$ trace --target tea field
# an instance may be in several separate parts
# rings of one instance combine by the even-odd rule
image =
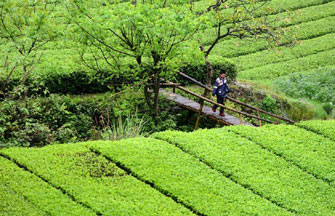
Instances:
[[[334,42],[326,40],[334,37],[333,33],[335,28],[334,15],[335,2],[331,1],[305,1],[303,4],[301,1],[294,6],[294,2],[288,3],[277,1],[283,11],[281,15],[290,17],[289,22],[284,22],[277,24],[288,29],[289,34],[295,35],[294,39],[298,41],[298,45],[293,47],[284,45],[293,41],[288,40],[281,41],[282,46],[273,50],[269,50],[265,41],[259,40],[244,41],[237,39],[233,39],[222,41],[213,51],[216,55],[229,58],[238,66],[239,70],[238,78],[248,80],[274,80],[279,77],[297,72],[305,72],[329,66],[335,67]],[[285,12],[286,9],[290,12]]]
[[[256,39],[246,40],[240,40],[236,38],[228,38],[221,41],[214,49],[212,53],[213,57],[227,58],[232,60],[236,64],[239,69],[238,79],[249,80],[273,80],[284,75],[288,75],[296,72],[309,71],[328,66],[334,67],[335,63],[335,58],[334,54],[335,44],[332,40],[335,32],[335,1],[329,0],[313,0],[303,1],[273,0],[266,6],[271,8],[272,17],[278,16],[284,18],[277,25],[288,29],[287,33],[296,37],[287,40],[281,41],[282,45],[274,50],[269,50],[269,47],[265,40]],[[53,24],[63,36],[53,41],[50,41],[40,52],[44,54],[41,56],[40,63],[35,67],[33,72],[42,76],[47,76],[51,74],[68,73],[75,71],[88,70],[82,63],[77,51],[79,46],[70,32],[74,31],[73,24],[66,13],[66,4],[59,4],[54,13]],[[205,46],[215,37],[216,29],[206,29],[197,34],[194,39],[199,38]],[[210,5],[212,1],[194,1],[194,10],[198,11],[202,10]],[[0,43],[0,48],[8,53],[11,59],[15,59],[15,52],[7,47],[9,44]],[[297,45],[293,47],[287,46],[293,39],[298,41]],[[0,58],[1,67],[4,63],[5,58]],[[92,7],[98,6],[92,2]],[[21,70],[17,68],[17,74]],[[260,12],[259,16],[262,16],[262,12]]]
[[[313,120],[290,125],[268,125],[260,128],[236,126],[213,129],[205,129],[194,132],[166,131],[153,134],[149,137],[126,139],[114,142],[102,141],[95,141],[71,144],[51,145],[41,148],[9,148],[0,150],[0,189],[1,193],[0,208],[0,215],[170,215],[335,215],[335,170],[333,166],[335,159],[334,121],[319,121]]]

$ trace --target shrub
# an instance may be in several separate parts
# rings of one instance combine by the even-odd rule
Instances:
[[[292,125],[269,125],[259,128],[243,127],[245,128],[237,127],[231,127],[230,130],[239,134],[247,138],[274,153],[290,161],[297,166],[330,184],[333,186],[335,185],[335,169],[333,165],[335,162],[335,157],[334,142],[322,136],[317,135],[317,134]]]
[[[307,73],[299,73],[293,74],[289,76],[275,80],[275,85],[286,94],[295,98],[306,98],[323,103],[323,107],[328,114],[332,113],[333,108],[333,104],[335,104],[335,69],[321,70],[322,69]]]
[[[218,56],[214,56],[209,59],[213,68],[214,72],[211,82],[214,83],[219,74],[220,70],[224,70],[227,73],[228,81],[232,81],[236,80],[237,74],[237,69],[235,64],[234,64],[230,61],[224,58]],[[180,71],[186,74],[203,83],[206,83],[207,71],[207,70],[206,66],[204,62],[202,62],[198,64],[187,64],[180,68]],[[189,83],[178,76],[177,81],[183,83]]]
[[[2,175],[6,178],[5,185],[13,185],[16,190],[29,198],[33,197],[33,203],[40,207],[44,210],[49,208],[48,215],[87,215],[91,212],[95,215],[193,215],[190,211],[170,198],[164,195],[145,182],[140,181],[126,171],[120,168],[114,163],[104,157],[93,152],[84,146],[91,143],[83,144],[51,145],[40,149],[32,148],[11,148],[0,151],[0,154],[5,155],[30,170],[31,172],[26,172],[21,169],[17,167],[13,171],[5,169],[2,173],[2,165],[0,168],[0,182],[2,185]],[[16,178],[13,180],[12,176],[17,176],[22,173],[28,176],[24,179]],[[43,184],[56,191],[59,198],[52,193],[49,188],[41,187]],[[94,143],[114,145],[112,142],[94,142]],[[0,162],[3,166],[3,158],[0,156]],[[33,182],[36,179],[41,182]],[[36,178],[37,174],[41,178]],[[21,170],[21,173],[16,171]]]
[[[326,121],[322,120],[309,120],[311,121],[306,121],[297,123],[297,126],[301,127],[314,132],[322,135],[331,139],[335,141],[335,132],[334,134],[335,128],[335,120],[330,120]]]
[[[0,200],[1,202],[0,207],[3,207],[3,202],[9,204],[9,206],[5,206],[5,209],[1,208],[1,215],[75,215],[90,216],[97,215],[93,211],[85,207],[60,190],[45,180],[40,178],[32,172],[27,171],[19,167],[14,163],[4,157],[0,157],[0,181],[1,185],[0,188],[1,196]],[[20,202],[12,203],[10,202],[13,201],[13,196],[9,197],[2,193],[3,192],[2,188],[10,190],[12,194],[17,196],[15,200]],[[40,161],[34,161],[37,166],[41,167]],[[25,156],[29,161],[32,158]],[[3,200],[3,197],[10,199],[8,200]],[[1,151],[0,156],[4,155]],[[5,212],[9,210],[12,211]]]
[[[184,203],[200,215],[257,215],[269,214],[290,215],[285,210],[269,202],[237,184],[216,170],[211,168],[191,155],[186,153],[164,141],[148,138],[135,138],[118,141],[112,144],[108,143],[94,143],[91,147],[96,151],[129,169],[136,176],[143,181],[153,185],[161,191],[177,198],[179,202]]]
[[[284,159],[263,148],[257,144],[236,134],[231,132],[231,128],[242,130],[246,130],[245,126],[231,127],[207,130],[198,130],[192,133],[186,133],[178,131],[167,131],[154,134],[153,137],[166,141],[204,162],[213,168],[224,173],[240,185],[244,185],[258,194],[276,203],[280,203],[283,208],[292,210],[300,214],[314,215],[319,213],[322,214],[327,214],[334,211],[327,203],[328,199],[333,196],[335,190],[328,185],[321,182]],[[304,202],[295,202],[298,200],[304,200]],[[253,130],[258,129],[249,127]]]
[[[261,104],[261,109],[262,109],[269,112],[275,113],[275,109],[277,108],[276,101],[276,100],[271,97],[267,95],[263,100]]]
[[[3,143],[2,146],[43,146],[52,143],[63,143],[72,141],[83,140],[90,138],[91,131],[95,124],[98,128],[100,123],[93,120],[100,118],[98,117],[105,114],[105,112],[109,114],[110,119],[114,119],[114,115],[111,105],[106,109],[107,99],[99,98],[88,99],[84,98],[77,100],[72,99],[67,96],[51,95],[51,97],[34,99],[27,98],[27,106],[21,100],[5,100],[0,103],[0,142]]]

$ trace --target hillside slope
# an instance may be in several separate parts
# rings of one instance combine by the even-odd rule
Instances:
[[[310,121],[300,123],[295,126],[280,125],[257,128],[237,126],[206,130],[200,130],[190,133],[171,131],[157,133],[148,138],[127,139],[115,142],[98,141],[73,144],[53,145],[41,148],[13,148],[0,150],[0,188],[1,192],[0,211],[2,215],[21,215],[27,212],[37,215],[192,215],[335,215],[335,170],[332,166],[335,162],[335,140],[331,132],[335,127],[335,121]]]
[[[284,46],[291,41],[284,41],[278,52],[271,51],[265,40],[241,40],[230,37],[220,42],[213,50],[212,55],[227,58],[231,58],[237,65],[240,71],[239,78],[242,79],[256,80],[275,79],[279,76],[290,74],[299,71],[308,71],[323,67],[335,65],[334,50],[334,42],[329,39],[334,35],[335,25],[334,19],[335,11],[335,1],[331,0],[311,0],[303,1],[273,0],[267,5],[273,9],[273,16],[289,17],[289,23],[285,18],[281,23],[277,23],[282,27],[287,27],[291,32],[290,34],[296,35],[296,39],[300,41],[300,45],[293,48]],[[86,69],[80,63],[80,58],[77,52],[76,43],[69,34],[67,39],[65,36],[58,39],[47,44],[42,51],[43,55],[40,62],[34,70],[34,73],[41,74],[46,74],[69,73]],[[69,31],[67,21],[65,16],[66,12],[66,8],[65,4],[60,4],[57,8],[54,26],[61,29],[65,32]],[[200,37],[205,46],[216,36],[216,29],[207,29],[203,32],[201,32],[194,38]],[[194,6],[195,10],[202,10],[208,7],[211,1],[196,1]],[[8,56],[14,59],[18,55],[8,49]],[[0,48],[6,50],[7,44],[1,43]],[[0,63],[3,64],[5,59],[1,58]],[[275,67],[269,72],[266,70]],[[316,60],[321,62],[315,63]]]

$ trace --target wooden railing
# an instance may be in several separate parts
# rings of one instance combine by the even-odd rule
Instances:
[[[270,116],[277,119],[282,120],[291,124],[292,124],[296,123],[294,121],[284,117],[271,113],[256,107],[247,104],[235,99],[228,96],[227,95],[227,99],[231,101],[244,107],[246,107],[257,112],[257,116],[225,106],[209,99],[201,95],[199,95],[179,85],[174,87],[179,89],[200,99],[219,106],[231,111],[239,114],[239,117],[242,124],[242,115],[248,117],[256,119],[259,121],[259,126],[262,126],[262,121],[274,124],[278,123],[279,122],[274,122],[267,119],[261,118],[260,113]],[[179,75],[192,82],[205,89],[209,91],[213,91],[211,90],[213,89],[205,85],[191,77],[181,72],[178,72]],[[199,113],[200,114],[202,110],[200,110]],[[196,125],[196,130],[197,128],[197,123]]]

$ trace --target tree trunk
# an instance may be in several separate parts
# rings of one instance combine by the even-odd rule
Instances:
[[[26,97],[27,99],[27,94],[26,81],[28,77],[28,73],[26,65],[23,65],[24,76],[22,82],[24,90],[24,93],[23,97],[26,108],[28,108],[27,102]]]
[[[207,69],[206,84],[207,86],[211,86],[212,84],[211,85],[211,80],[213,76],[213,74],[214,72],[210,62],[207,54],[206,53],[205,57],[206,71]],[[205,89],[203,96],[207,97],[210,92],[209,90]],[[204,48],[202,44],[200,48],[204,53]]]
[[[27,92],[28,90],[26,86],[26,81],[29,75],[27,69],[26,65],[23,65],[24,76],[22,82],[24,90],[23,100],[24,100],[25,107],[28,111],[29,110],[28,105],[27,98],[28,94],[27,96],[28,93]],[[27,114],[25,111],[24,118],[24,122],[26,123],[27,121],[26,122],[27,118]],[[25,125],[24,127],[26,128],[26,124]]]
[[[144,94],[146,102],[148,106],[148,107],[152,107],[152,105],[150,95],[148,91],[148,87],[146,85],[144,88]]]
[[[155,72],[154,81],[154,110],[155,118],[158,117],[159,111],[159,93],[160,83],[159,76],[159,72],[157,72],[159,71]]]

